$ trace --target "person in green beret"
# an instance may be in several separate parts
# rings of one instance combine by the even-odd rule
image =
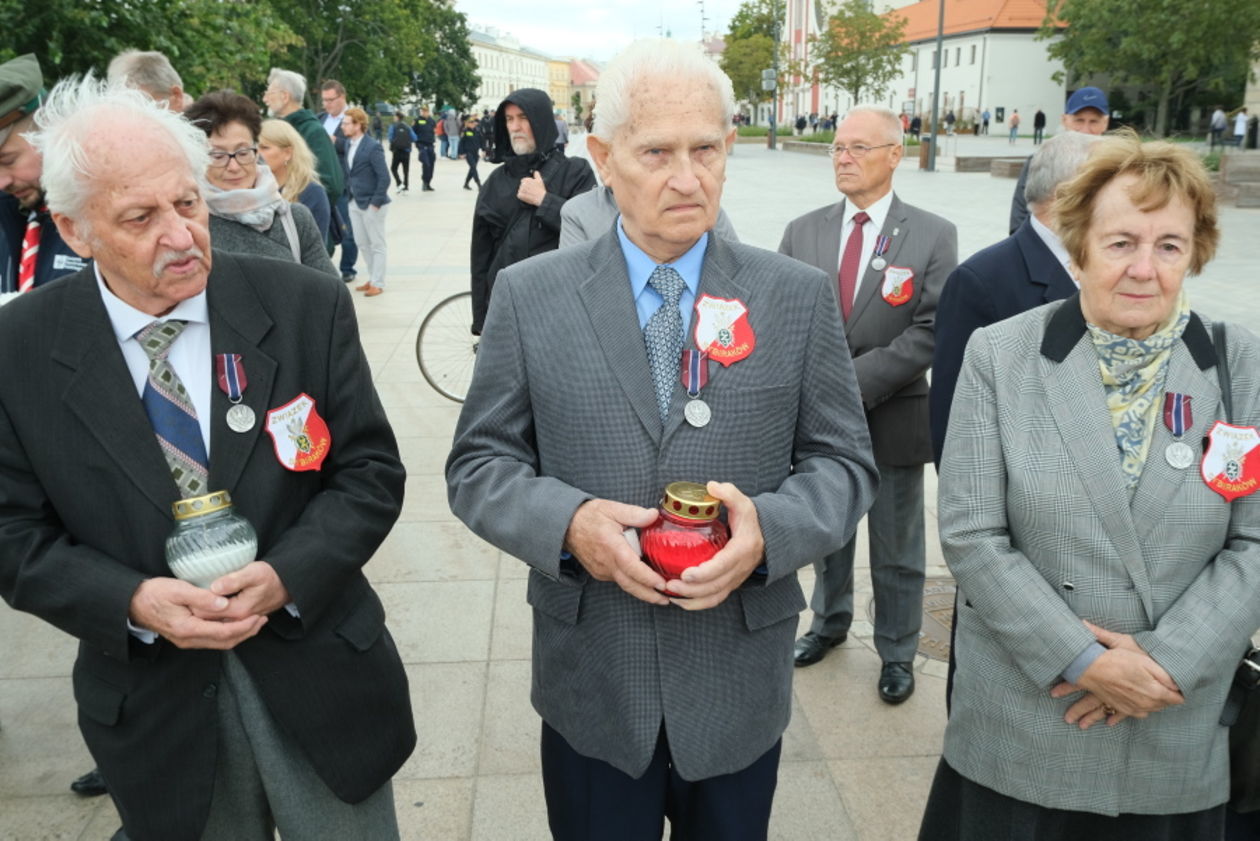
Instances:
[[[43,168],[42,156],[26,141],[25,134],[35,128],[36,113],[45,95],[42,72],[35,55],[27,54],[0,64],[0,305],[19,294],[84,268],[88,262],[75,254],[62,240],[45,206],[41,180]]]

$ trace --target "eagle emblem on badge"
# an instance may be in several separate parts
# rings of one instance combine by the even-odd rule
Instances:
[[[1201,464],[1201,475],[1208,487],[1229,501],[1254,493],[1260,486],[1260,471],[1257,467],[1257,460],[1248,457],[1260,447],[1260,434],[1255,427],[1234,426],[1217,420],[1209,432],[1208,443]]]

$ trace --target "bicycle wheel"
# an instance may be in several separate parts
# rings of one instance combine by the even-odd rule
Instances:
[[[448,399],[462,403],[467,393],[472,377],[479,338],[471,334],[472,315],[471,292],[461,292],[442,300],[429,312],[421,323],[416,342],[416,357],[423,377],[434,389]]]

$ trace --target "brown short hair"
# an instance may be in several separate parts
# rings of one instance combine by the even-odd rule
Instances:
[[[221,90],[206,94],[195,101],[184,113],[186,119],[203,130],[209,136],[225,125],[235,122],[240,122],[248,128],[254,141],[258,140],[262,125],[262,118],[258,105],[247,97],[230,90]]]
[[[321,83],[320,90],[322,91],[331,90],[335,91],[337,95],[345,97],[346,93],[346,90],[343,84],[334,79],[326,79]]]
[[[1087,253],[1087,238],[1092,225],[1097,194],[1113,180],[1123,175],[1133,175],[1139,180],[1129,196],[1136,206],[1146,212],[1163,208],[1174,198],[1183,200],[1192,211],[1195,221],[1189,274],[1197,275],[1214,256],[1220,237],[1217,221],[1216,196],[1206,170],[1197,155],[1180,145],[1162,141],[1143,142],[1132,129],[1124,129],[1094,144],[1089,157],[1074,178],[1058,185],[1053,210],[1058,234],[1073,262],[1083,269]]]
[[[369,119],[367,114],[363,109],[356,107],[346,108],[346,110],[343,115],[344,118],[348,118],[357,123],[365,132],[369,125]]]

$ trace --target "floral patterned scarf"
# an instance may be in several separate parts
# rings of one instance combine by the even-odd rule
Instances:
[[[1190,312],[1184,289],[1168,319],[1148,338],[1138,340],[1115,335],[1091,323],[1087,323],[1098,357],[1107,401],[1121,458],[1121,465],[1128,489],[1132,492],[1136,487],[1142,474],[1160,405],[1171,350],[1180,339],[1189,320]]]

